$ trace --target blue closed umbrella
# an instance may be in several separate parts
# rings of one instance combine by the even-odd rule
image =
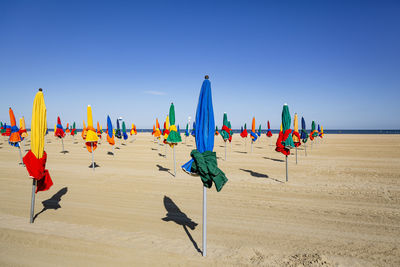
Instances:
[[[109,138],[112,138],[113,136],[113,128],[111,120],[109,116],[107,116],[107,124],[108,134]]]
[[[117,125],[115,134],[115,138],[116,137],[119,139],[121,139],[122,136],[121,133],[119,122],[118,118],[116,123]]]
[[[191,152],[192,159],[181,167],[188,173],[200,174],[203,184],[203,256],[206,256],[206,188],[211,186],[213,182],[214,182],[218,192],[222,187],[227,181],[227,180],[223,172],[219,170],[217,166],[216,155],[213,151],[214,145],[215,123],[212,101],[211,84],[206,75],[201,88],[196,114],[194,128],[195,135],[196,149]],[[212,169],[212,173],[210,173],[209,169]]]

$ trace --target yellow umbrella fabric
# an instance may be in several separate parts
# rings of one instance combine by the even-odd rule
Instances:
[[[298,129],[298,117],[297,112],[294,116],[294,132],[292,136],[294,143],[299,143],[300,141]],[[296,132],[297,134],[297,135],[295,134]]]
[[[21,119],[20,117],[20,134],[22,138],[24,138],[28,137],[28,134],[26,129],[25,120],[23,116]]]
[[[86,135],[86,146],[89,152],[92,152],[92,146],[93,148],[93,152],[97,147],[97,145],[98,137],[96,133],[96,131],[93,126],[92,110],[90,105],[88,105],[87,110],[87,123],[88,123]]]

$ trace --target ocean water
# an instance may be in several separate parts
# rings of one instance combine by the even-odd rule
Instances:
[[[400,129],[392,129],[372,130],[360,130],[354,129],[350,130],[346,129],[345,130],[335,129],[329,129],[325,130],[324,128],[324,133],[327,134],[400,134]],[[152,132],[152,129],[137,129],[138,132]],[[272,129],[271,132],[274,134],[278,134],[280,130],[276,130]],[[240,129],[233,129],[233,133],[237,133],[236,134],[240,133]],[[266,130],[262,130],[262,134],[266,134]],[[77,129],[78,133],[82,131],[82,129]],[[308,129],[307,132],[310,133],[311,129]],[[184,130],[180,130],[181,133],[184,133]],[[130,130],[129,128],[129,130],[127,129],[128,135]]]

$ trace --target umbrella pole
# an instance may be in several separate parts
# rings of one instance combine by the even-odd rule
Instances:
[[[288,157],[286,154],[286,182],[288,182]]]
[[[64,147],[63,138],[61,138],[62,144],[62,153],[64,153]]]
[[[33,223],[34,214],[35,198],[36,186],[37,184],[36,179],[33,178],[32,191],[31,205],[30,216],[30,223]]]
[[[251,143],[251,154],[253,151],[253,140]]]
[[[207,193],[206,188],[203,184],[203,230],[203,242],[202,247],[203,251],[202,252],[202,256],[205,257],[207,253],[206,252],[207,249],[206,248],[207,226]]]
[[[226,160],[226,140],[225,142],[225,162]]]
[[[176,166],[175,151],[175,144],[173,147],[173,153],[174,167],[174,177],[176,177]]]
[[[164,144],[165,150],[165,158],[167,158],[167,148],[166,144]]]
[[[305,144],[305,156],[307,156],[307,151],[306,150],[307,146],[305,142],[304,146]]]
[[[92,153],[91,151],[92,155],[92,164],[93,172],[95,170],[94,161],[94,155],[93,146],[93,142],[91,142],[91,149]]]
[[[21,145],[19,145],[19,149],[20,161],[20,165],[21,165],[25,166],[24,165],[22,158]]]
[[[114,158],[114,145],[112,145],[112,152]]]
[[[296,150],[296,166],[297,164],[297,147],[295,148]]]

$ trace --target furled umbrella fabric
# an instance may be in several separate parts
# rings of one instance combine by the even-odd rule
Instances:
[[[304,117],[302,117],[302,128],[301,132],[300,137],[303,143],[306,143],[308,140],[308,134],[306,130],[306,123]]]
[[[120,139],[122,138],[120,126],[119,121],[119,120],[118,118],[116,122],[115,137],[119,139]]]
[[[67,123],[65,133],[67,133],[65,134],[70,133],[69,124],[70,123]]]
[[[262,131],[262,129],[261,124],[260,123],[259,128],[257,134],[260,138]]]
[[[190,125],[186,124],[185,136],[188,137],[190,135],[189,132],[188,126]]]
[[[227,126],[229,126],[228,122],[227,115],[225,112],[223,115],[223,124],[222,128],[220,132],[221,136],[225,142],[231,138],[231,133],[230,135],[231,129]]]
[[[189,173],[195,173],[199,174],[204,186],[210,189],[213,183],[219,192],[228,180],[223,172],[218,168],[217,164],[216,153],[213,152],[214,144],[215,125],[211,91],[211,83],[207,78],[202,85],[196,113],[196,131],[195,135],[196,149],[191,152],[192,159],[181,167]]]
[[[10,108],[9,107],[10,125],[11,125],[10,129],[9,144],[12,146],[19,147],[19,142],[21,142],[21,136],[20,136],[18,127],[16,125],[16,120],[12,109]]]
[[[301,144],[300,136],[299,132],[298,121],[298,117],[297,113],[295,113],[293,123],[294,123],[294,127],[292,135],[293,140],[295,147],[299,147]]]
[[[267,124],[267,129],[268,127],[267,134],[266,132],[267,137],[272,137],[272,133],[270,127],[270,123],[268,119]]]
[[[244,127],[240,134],[241,137],[243,138],[247,138],[248,136],[247,127],[246,123],[245,123]]]
[[[109,116],[107,116],[107,139],[108,143],[112,146],[115,145],[114,135],[113,132],[113,128],[111,120]]]
[[[318,124],[318,135],[321,139],[322,138],[321,135],[321,131],[320,124]]]
[[[154,136],[159,139],[161,135],[160,125],[158,121],[158,118],[156,118],[156,127]]]
[[[252,142],[255,142],[258,138],[258,137],[255,131],[255,117],[253,117],[252,122],[252,127],[250,132],[250,136],[252,140]]]
[[[167,139],[170,132],[169,129],[170,122],[169,121],[169,115],[167,115],[166,120],[164,123],[163,136],[163,140],[164,138],[163,143],[165,144],[167,143]]]
[[[20,117],[20,126],[19,133],[21,137],[22,140],[27,137],[28,137],[28,134],[26,129],[25,120],[23,116],[21,119]]]
[[[196,129],[196,124],[197,123],[193,122],[193,128],[191,132],[191,134],[194,138],[195,137]]]
[[[174,105],[175,104],[171,103],[169,111],[169,122],[170,124],[169,129],[169,133],[167,137],[166,142],[172,146],[182,141],[181,137],[177,130],[177,128],[175,125],[175,110]]]
[[[5,126],[7,125],[3,124],[5,125],[2,124],[4,123],[0,122],[0,132],[2,136],[4,136],[6,131],[6,127]]]
[[[23,161],[26,167],[29,174],[32,178],[36,180],[37,184],[35,192],[48,190],[53,184],[52,180],[48,171],[45,167],[47,159],[47,155],[44,149],[44,139],[47,128],[46,108],[42,91],[40,90],[36,95],[34,99],[32,112],[31,131],[31,148],[29,152],[24,156]]]
[[[279,134],[276,144],[276,151],[281,153],[285,155],[290,155],[290,149],[294,147],[295,147],[292,137],[291,133],[290,124],[291,120],[288,106],[286,103],[283,107],[282,116],[282,129]]]
[[[83,139],[86,140],[87,129],[85,123],[84,119],[83,122],[83,126],[82,133],[81,134]]]
[[[315,126],[315,122],[313,120],[311,126],[311,131],[309,136],[311,141],[313,141],[315,137],[319,136],[318,135],[318,133]]]
[[[74,121],[71,131],[71,135],[74,136],[76,133],[76,124]]]
[[[215,136],[218,136],[219,134],[218,128],[216,125],[215,130]]]
[[[156,130],[155,125],[153,123],[153,128],[152,135],[154,135]]]
[[[65,133],[62,126],[60,117],[58,115],[57,119],[57,123],[56,128],[54,135],[59,138],[63,138],[65,137]]]
[[[324,134],[323,127],[321,124],[320,138],[323,138]]]
[[[126,140],[128,139],[128,135],[127,134],[125,122],[123,120],[122,125],[122,131],[123,139]]]
[[[102,134],[101,127],[98,121],[97,122],[97,127],[96,132],[99,139],[103,138],[102,137]]]
[[[98,137],[96,131],[93,126],[93,123],[92,110],[90,105],[88,105],[87,108],[87,121],[88,125],[87,127],[86,140],[85,138],[87,150],[91,153],[95,151],[97,147],[97,145]]]

